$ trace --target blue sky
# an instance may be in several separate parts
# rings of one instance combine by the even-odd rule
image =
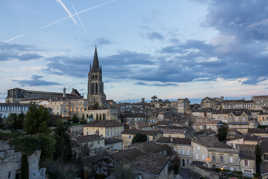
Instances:
[[[73,88],[77,88],[82,94],[86,95],[87,76],[95,45],[98,45],[99,58],[103,66],[105,89],[106,94],[109,99],[122,100],[146,98],[156,95],[162,98],[181,98],[185,97],[198,99],[208,96],[244,97],[267,94],[268,80],[267,60],[268,54],[268,1],[264,0],[165,0],[148,0],[144,1],[120,0],[45,0],[0,0],[0,100],[5,98],[7,89],[17,87],[36,90],[61,91],[65,86],[69,91]]]

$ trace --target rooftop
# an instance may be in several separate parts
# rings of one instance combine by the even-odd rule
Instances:
[[[193,142],[198,143],[209,148],[216,148],[227,149],[231,149],[231,147],[224,143],[219,141],[215,136],[203,136],[199,137]]]
[[[155,136],[162,133],[161,131],[157,130],[145,130],[131,129],[126,129],[128,130],[124,130],[121,134],[130,134],[135,135],[139,133],[140,134],[148,135],[153,136]]]
[[[115,158],[113,159],[123,161],[127,162],[130,162],[134,160],[138,157],[144,155],[145,155],[145,154],[137,149],[127,149],[129,150],[120,151],[112,154],[112,158]]]
[[[123,126],[120,121],[114,120],[104,120],[100,121],[93,121],[85,125],[85,127],[123,127]]]
[[[85,136],[80,136],[76,138],[77,142],[79,143],[83,143],[92,141],[103,140],[104,138],[98,135],[89,135]]]
[[[157,142],[160,143],[167,143],[165,144],[169,143],[176,144],[187,145],[191,145],[191,141],[190,139],[176,138],[164,137],[160,137]]]
[[[137,170],[147,173],[157,175],[159,175],[164,168],[167,164],[169,160],[170,159],[166,157],[153,154],[148,155],[142,156],[141,156],[136,159],[131,165],[131,167],[135,168]]]
[[[122,142],[122,140],[121,139],[113,138],[105,138],[105,145],[113,144]]]

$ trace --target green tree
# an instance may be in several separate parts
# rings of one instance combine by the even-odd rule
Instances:
[[[47,129],[47,123],[51,117],[48,110],[45,108],[41,106],[31,105],[28,112],[27,112],[24,123],[24,130],[29,134],[36,134],[42,132],[49,130],[44,128],[46,127]]]
[[[38,136],[20,136],[13,138],[13,140],[11,142],[12,145],[14,145],[16,150],[21,152],[26,155],[31,155],[34,151],[42,149],[41,148],[41,144]]]
[[[225,125],[221,125],[218,129],[218,137],[219,141],[223,141],[222,142],[226,141],[227,136],[228,132],[228,127]]]
[[[52,160],[53,158],[53,154],[55,151],[56,140],[53,135],[40,134],[39,137],[40,146],[41,150],[41,158],[40,156],[41,161]]]
[[[257,145],[256,148],[255,152],[256,156],[256,175],[259,176],[260,176],[261,172],[260,166],[261,166],[262,159],[261,158],[261,154],[262,156],[260,145]]]
[[[70,160],[72,156],[71,143],[70,137],[68,133],[68,126],[63,123],[59,123],[55,130],[55,137],[56,141],[54,157],[55,160],[68,161]]]
[[[147,136],[145,134],[137,133],[134,137],[132,141],[133,144],[136,143],[146,142],[147,140]]]
[[[22,154],[21,165],[21,179],[28,179],[29,177],[29,167],[27,157],[28,156],[24,154],[23,156]]]
[[[157,100],[157,95],[156,97],[155,95],[151,97],[151,102],[156,102]]]
[[[1,116],[0,119],[0,128],[4,128],[4,120]]]
[[[15,125],[17,129],[23,129],[23,127],[25,116],[23,113],[21,113],[17,116],[17,120]]]
[[[79,123],[79,118],[75,115],[74,115],[71,120],[73,123]]]
[[[14,129],[17,127],[15,126],[17,119],[17,115],[18,114],[13,113],[9,114],[9,115],[6,120],[6,122],[8,129]]]
[[[39,133],[48,134],[49,134],[50,130],[49,132],[48,126],[46,121],[44,121],[40,124]]]

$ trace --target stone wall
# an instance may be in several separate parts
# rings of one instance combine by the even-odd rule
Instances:
[[[46,179],[46,174],[45,176],[46,171],[47,170],[43,168],[39,169],[39,163],[41,152],[42,151],[35,151],[32,155],[28,156],[29,172],[29,179]]]
[[[22,155],[20,152],[16,152],[13,147],[10,146],[7,141],[0,141],[0,179],[15,179],[17,171],[20,170],[21,164],[21,159]]]

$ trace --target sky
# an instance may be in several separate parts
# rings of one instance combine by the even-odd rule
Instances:
[[[140,99],[144,97],[148,100],[154,95],[164,99],[190,98],[195,99],[224,96],[232,98],[239,98],[257,95],[268,95],[268,0],[148,0],[144,1],[120,0],[0,0],[0,101],[4,101],[8,89],[17,87],[26,89],[46,91],[62,91],[65,86],[70,93],[72,88],[78,89],[82,95],[87,96],[87,79],[90,63],[92,63],[95,45],[98,49],[99,59],[102,66],[106,98],[120,101]]]

